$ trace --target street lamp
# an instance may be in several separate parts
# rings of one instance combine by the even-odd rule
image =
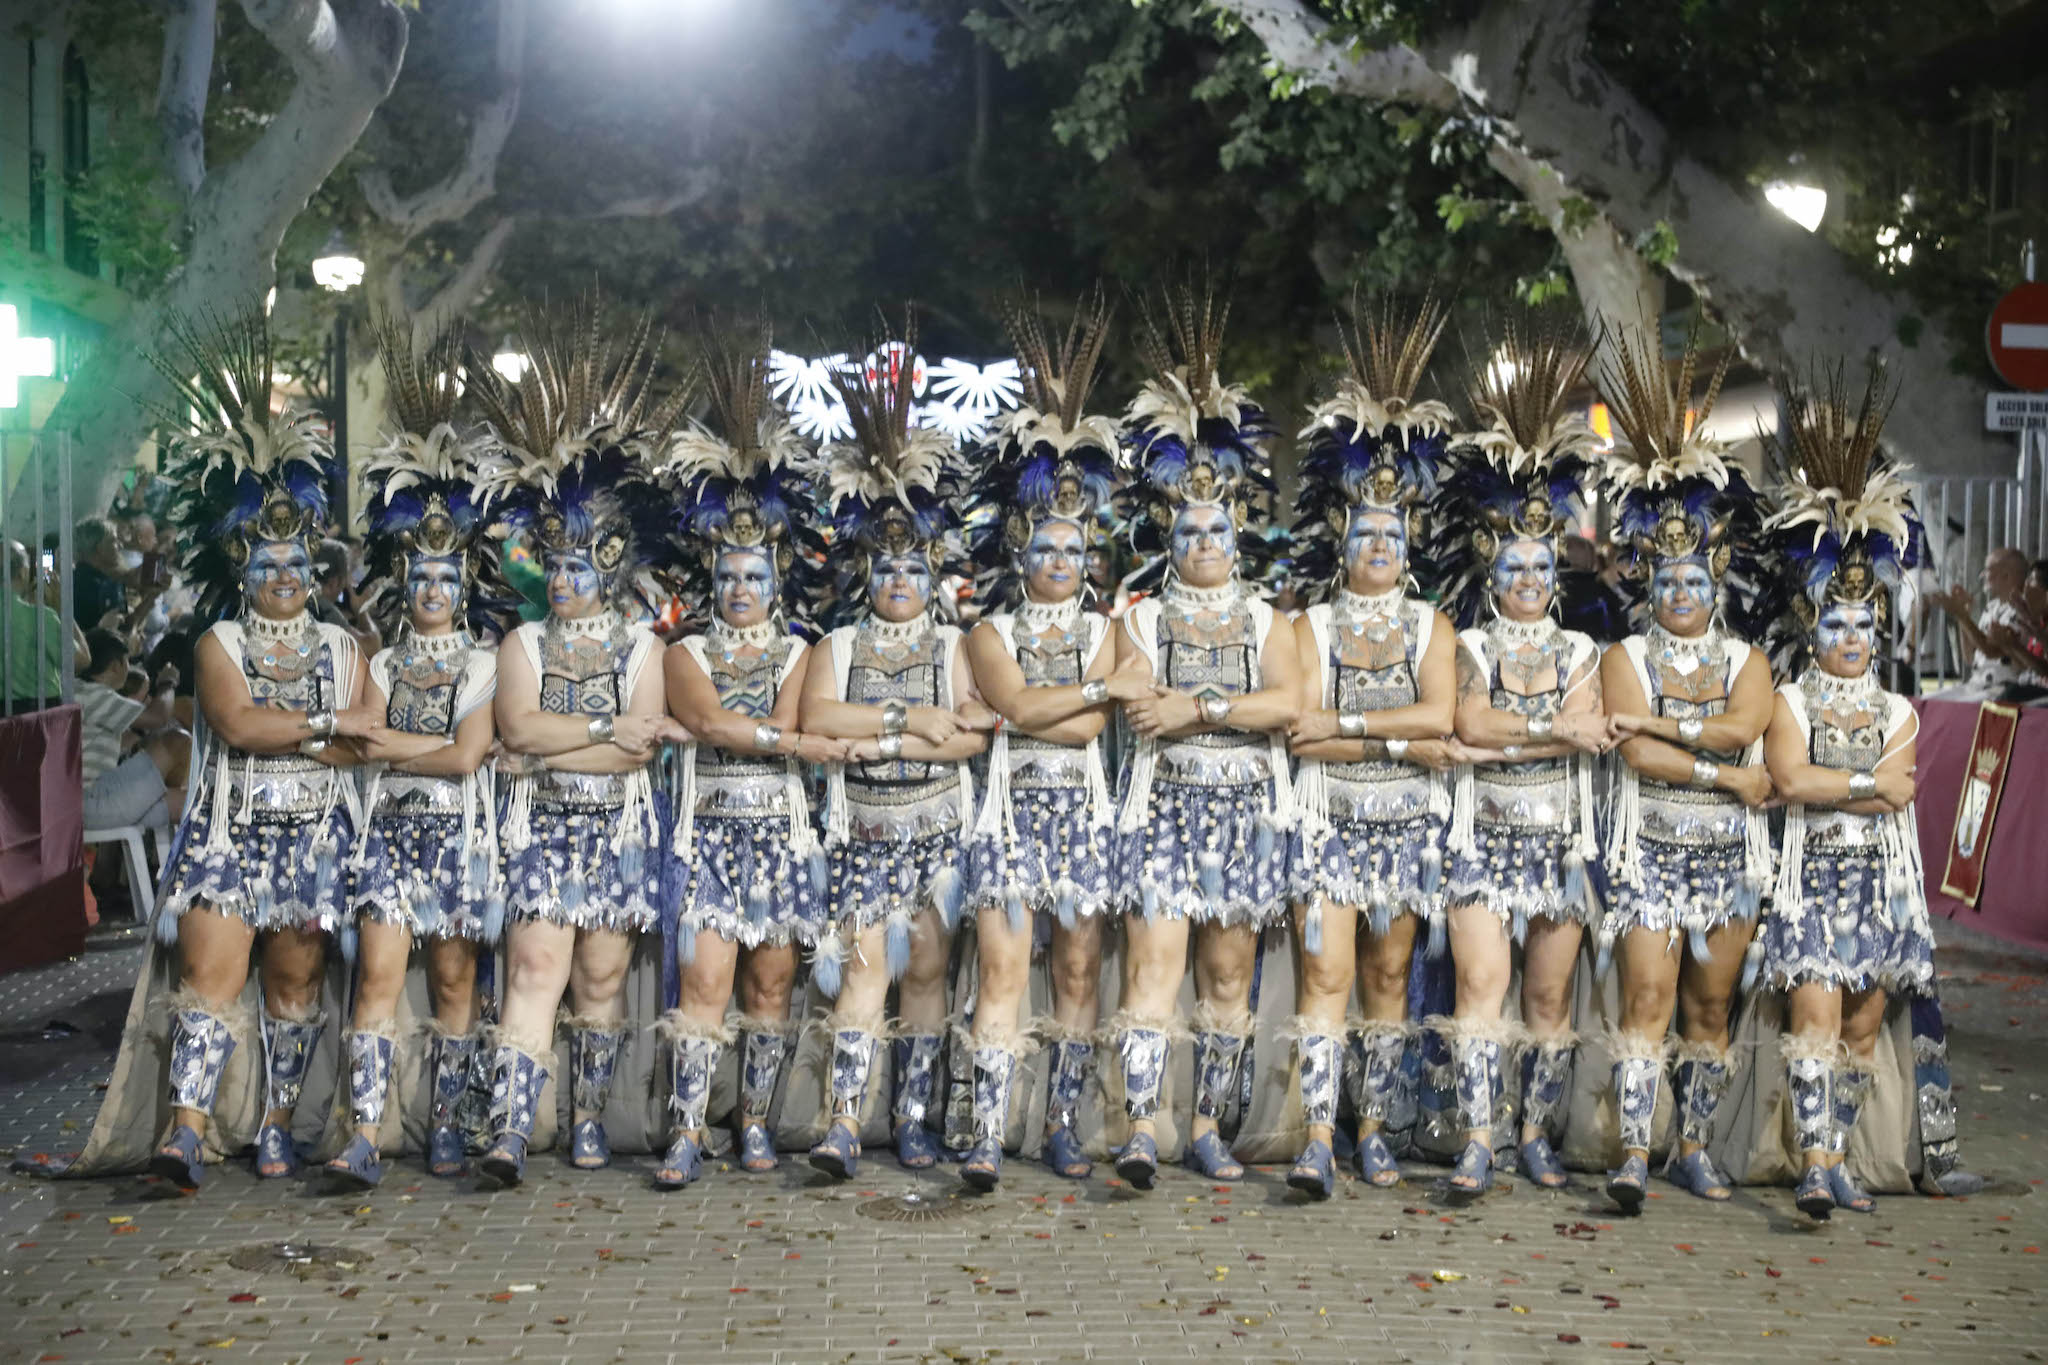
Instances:
[[[491,357],[490,364],[509,384],[518,385],[532,365],[531,357],[523,352],[512,350],[509,339],[505,346]]]
[[[1773,181],[1764,185],[1763,192],[1768,202],[1782,213],[1810,232],[1816,231],[1824,217],[1828,199],[1827,191],[1820,187],[1780,181]]]
[[[312,273],[317,284],[339,296],[333,327],[330,360],[330,421],[338,467],[337,484],[333,496],[336,524],[345,536],[350,523],[349,500],[350,484],[347,421],[347,383],[348,377],[346,292],[362,282],[366,263],[351,250],[337,228],[330,236],[321,254],[312,260]]]

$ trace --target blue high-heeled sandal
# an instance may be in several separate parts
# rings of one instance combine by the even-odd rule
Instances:
[[[1153,1186],[1158,1172],[1157,1141],[1150,1133],[1137,1132],[1132,1134],[1123,1149],[1117,1155],[1115,1167],[1119,1176],[1135,1189],[1150,1190]]]
[[[190,1191],[198,1189],[203,1177],[202,1140],[196,1130],[184,1125],[176,1125],[158,1151],[152,1154],[148,1164],[149,1173],[175,1183],[182,1190]]]
[[[658,1189],[672,1191],[685,1188],[701,1175],[701,1145],[689,1134],[678,1134],[665,1152],[662,1165],[653,1176],[653,1186]]]
[[[1446,1188],[1451,1201],[1459,1203],[1470,1202],[1489,1192],[1492,1186],[1493,1153],[1489,1143],[1481,1140],[1469,1140],[1453,1167]],[[1470,1184],[1458,1184],[1460,1180],[1470,1181]]]
[[[359,1132],[352,1137],[341,1153],[324,1165],[321,1171],[327,1193],[353,1193],[373,1188],[380,1182],[382,1171],[381,1158],[376,1144]]]
[[[1334,1193],[1335,1159],[1331,1144],[1321,1140],[1312,1140],[1306,1145],[1287,1177],[1287,1184],[1310,1195],[1314,1200],[1326,1200]]]
[[[1241,1180],[1246,1172],[1244,1166],[1234,1158],[1218,1133],[1212,1130],[1191,1141],[1183,1153],[1183,1164],[1211,1179],[1229,1182]]]
[[[1731,1196],[1732,1190],[1727,1180],[1713,1165],[1705,1150],[1701,1149],[1683,1156],[1676,1156],[1667,1167],[1666,1178],[1695,1196],[1713,1202],[1726,1202]]]
[[[1859,1213],[1873,1213],[1876,1200],[1857,1186],[1847,1171],[1845,1162],[1827,1168],[1829,1189],[1836,1207]]]
[[[297,1174],[302,1168],[302,1162],[288,1131],[279,1125],[265,1124],[259,1129],[255,1142],[255,1174],[262,1179],[282,1179]]]
[[[856,1134],[842,1124],[834,1123],[829,1126],[823,1139],[810,1150],[809,1158],[814,1168],[840,1180],[848,1179],[857,1172],[860,1145]]]
[[[1640,1155],[1631,1153],[1626,1156],[1621,1167],[1609,1175],[1606,1186],[1607,1195],[1626,1213],[1634,1213],[1639,1210],[1645,1198],[1648,1176],[1647,1159]]]
[[[764,1123],[750,1122],[742,1125],[739,1135],[739,1163],[742,1169],[751,1173],[766,1173],[774,1170],[780,1165],[772,1135]]]
[[[1518,1150],[1518,1159],[1522,1172],[1538,1186],[1547,1189],[1563,1189],[1570,1180],[1546,1136],[1539,1134],[1522,1144]]]
[[[515,1187],[522,1182],[528,1142],[525,1136],[515,1133],[506,1133],[498,1138],[491,1149],[479,1162],[479,1174],[503,1188]]]
[[[908,1170],[925,1170],[937,1165],[940,1153],[935,1137],[921,1122],[905,1121],[897,1125],[894,1135],[899,1165]]]
[[[1057,1175],[1067,1179],[1085,1180],[1092,1174],[1093,1164],[1086,1154],[1072,1126],[1063,1125],[1046,1134],[1043,1152],[1044,1163]]]
[[[428,1174],[441,1178],[460,1177],[466,1166],[466,1153],[462,1132],[451,1126],[435,1127],[429,1134],[427,1161]]]
[[[1003,1154],[1001,1141],[992,1139],[978,1142],[970,1151],[961,1169],[962,1180],[973,1190],[984,1193],[994,1191],[1000,1179]]]
[[[1836,1204],[1827,1169],[1817,1164],[1805,1168],[1795,1190],[1795,1204],[1800,1211],[1816,1221],[1828,1221]]]
[[[1380,1133],[1376,1130],[1358,1140],[1354,1154],[1354,1167],[1361,1179],[1378,1188],[1389,1188],[1399,1183],[1401,1176],[1400,1166],[1386,1145]]]
[[[569,1157],[570,1164],[581,1170],[598,1170],[609,1166],[612,1155],[603,1125],[598,1119],[585,1119],[575,1124],[572,1130]]]

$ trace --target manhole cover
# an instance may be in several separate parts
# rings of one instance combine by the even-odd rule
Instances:
[[[339,1279],[371,1262],[371,1255],[356,1248],[295,1242],[275,1242],[242,1247],[227,1256],[227,1263],[237,1269],[250,1272],[290,1274],[302,1279]]]
[[[986,1200],[962,1193],[927,1195],[914,1193],[868,1199],[856,1205],[856,1211],[863,1216],[878,1221],[910,1223],[932,1223],[954,1221],[976,1217],[991,1207]]]

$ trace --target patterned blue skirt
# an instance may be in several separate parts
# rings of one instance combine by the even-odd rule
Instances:
[[[425,813],[377,816],[371,820],[358,864],[352,871],[351,899],[359,916],[372,921],[406,927],[416,937],[458,937],[483,943],[497,942],[505,910],[502,888],[492,886],[494,870],[480,848],[464,867],[462,816]]]
[[[814,943],[824,920],[827,869],[822,854],[814,861],[792,853],[788,815],[742,816],[698,814],[694,819],[692,846],[686,859],[669,854],[670,899],[680,912],[681,933],[692,937],[705,929],[747,947]]]
[[[913,915],[929,904],[936,906],[948,924],[957,922],[963,905],[965,885],[960,866],[963,854],[962,833],[957,830],[906,840],[851,840],[831,852],[831,912],[848,939],[855,933],[884,921],[898,908]]]
[[[1585,884],[1586,868],[1570,851],[1571,836],[1563,830],[1474,823],[1474,853],[1454,855],[1444,901],[1451,908],[1478,901],[1506,925],[1512,938],[1520,943],[1532,918],[1587,924],[1591,915]]]
[[[1926,994],[1933,982],[1932,944],[1926,925],[1890,899],[1881,861],[1862,853],[1829,854],[1808,848],[1801,859],[1801,909],[1792,913],[1773,909],[1758,932],[1764,947],[1766,977],[1773,987],[1786,990],[1800,984],[1823,983],[1854,991],[1876,986],[1891,994]]]
[[[222,852],[206,849],[215,816],[211,809],[196,809],[182,829],[178,849],[166,880],[166,893],[159,918],[159,934],[168,942],[175,938],[177,920],[196,903],[240,920],[259,932],[287,928],[334,931],[348,920],[345,862],[353,847],[353,825],[346,808],[338,804],[326,817],[288,821],[256,819],[229,828],[230,847]]]
[[[1373,918],[1377,933],[1396,915],[1428,915],[1443,903],[1444,822],[1439,816],[1425,815],[1403,821],[1332,820],[1329,831],[1309,838],[1295,832],[1289,843],[1290,880],[1294,897],[1304,902],[1319,894],[1331,904],[1363,910]]]
[[[1110,872],[1115,840],[1113,828],[1092,823],[1086,788],[1029,788],[1011,791],[1013,833],[975,837],[969,847],[967,905],[974,911],[1005,906],[1012,891],[1019,894],[1024,911],[1055,913],[1061,920],[1105,914],[1111,905]]]
[[[1619,934],[1638,927],[1653,930],[1695,932],[1716,929],[1728,923],[1756,916],[1759,896],[1746,880],[1746,854],[1743,844],[1709,846],[1677,844],[1639,834],[1637,844],[1639,879],[1633,886],[1615,877],[1611,895],[1609,925]]]
[[[622,821],[624,807],[574,807],[534,804],[529,815],[530,840],[524,849],[506,851],[506,903],[512,920],[542,920],[583,930],[630,932],[657,926],[662,874],[661,832],[667,821],[657,820],[650,847],[635,839],[614,850],[613,841]]]
[[[1287,852],[1270,817],[1273,799],[1270,781],[1230,786],[1191,785],[1154,780],[1145,825],[1121,838],[1116,856],[1117,902],[1123,912],[1256,927],[1285,917],[1288,904]]]

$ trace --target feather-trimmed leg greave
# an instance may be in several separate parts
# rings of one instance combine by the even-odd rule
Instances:
[[[936,1094],[937,1067],[943,1044],[942,1034],[902,1034],[894,1040],[893,1049],[896,1089],[893,1113],[897,1123],[924,1124]]]
[[[1820,1153],[1828,1150],[1832,1124],[1832,1069],[1825,1053],[1794,1054],[1788,1050],[1786,1059],[1788,1095],[1792,1110],[1795,1146],[1802,1153]]]
[[[468,1090],[472,1065],[479,1041],[475,1034],[443,1034],[435,1034],[431,1057],[431,1085],[429,1125],[433,1130],[455,1129],[458,1123],[457,1110]]]
[[[1048,1090],[1046,1122],[1048,1129],[1073,1128],[1079,1105],[1085,1093],[1086,1082],[1093,1065],[1095,1049],[1093,1043],[1084,1039],[1060,1039],[1048,1046]]]
[[[1614,1058],[1613,1079],[1620,1143],[1625,1150],[1647,1151],[1650,1145],[1655,1110],[1662,1079],[1663,1049],[1659,1041],[1639,1034],[1621,1034],[1611,1040]]]
[[[1679,1135],[1683,1143],[1703,1145],[1709,1143],[1714,1118],[1733,1081],[1733,1060],[1729,1049],[1714,1043],[1688,1043],[1681,1047],[1674,1077],[1675,1096],[1680,1104]]]
[[[744,1120],[761,1121],[768,1115],[783,1066],[789,1053],[792,1039],[787,1027],[744,1020],[740,1085],[740,1115]]]
[[[522,1154],[533,1132],[541,1093],[550,1072],[547,1059],[511,1043],[501,1041],[492,1051],[493,1075],[490,1109],[490,1126],[493,1140],[516,1137]]]
[[[1001,1043],[983,1043],[975,1047],[973,1055],[974,1068],[972,1126],[976,1146],[992,1145],[999,1149],[1005,1138],[1017,1059],[1014,1046]]]
[[[572,1114],[600,1118],[607,1104],[625,1031],[614,1024],[570,1020],[572,1099]]]
[[[1251,1021],[1248,1015],[1226,1018],[1218,1011],[1204,1005],[1198,1007],[1192,1024],[1195,1056],[1195,1115],[1202,1118],[1220,1119],[1228,1106],[1238,1081],[1241,1061]]]
[[[1368,1020],[1354,1032],[1354,1048],[1357,1061],[1355,1103],[1361,1122],[1384,1123],[1391,1118],[1396,1100],[1409,1033],[1407,1025]]]
[[[833,1117],[858,1121],[864,1104],[880,1039],[877,1029],[847,1021],[833,1023],[830,1095]]]
[[[224,1069],[237,1044],[227,1019],[197,1003],[180,1002],[174,1009],[171,1022],[168,1079],[169,1105],[211,1115]]]
[[[1547,1137],[1554,1132],[1563,1113],[1572,1074],[1576,1039],[1568,1035],[1552,1035],[1531,1043],[1521,1058],[1521,1121]]]
[[[1170,1021],[1121,1016],[1111,1025],[1122,1076],[1126,1113],[1132,1119],[1149,1119],[1155,1115],[1159,1105],[1170,1040]]]
[[[1850,1136],[1859,1120],[1873,1085],[1873,1074],[1852,1056],[1846,1063],[1834,1070],[1832,1077],[1831,1121],[1827,1138],[1827,1151],[1838,1156],[1846,1154]]]
[[[351,1119],[357,1128],[375,1127],[382,1124],[389,1090],[395,1047],[391,1026],[352,1030],[348,1036],[348,1055]]]
[[[316,1012],[303,1019],[276,1018],[266,1012],[261,1019],[266,1068],[266,1111],[294,1110],[301,1097],[307,1066],[325,1026],[325,1017]]]
[[[1450,1039],[1461,1127],[1467,1132],[1491,1133],[1502,1092],[1502,1043],[1500,1039],[1479,1034],[1461,1033]]]
[[[1303,1121],[1310,1126],[1334,1126],[1338,1104],[1342,1047],[1342,1040],[1338,1033],[1305,1027],[1297,1036],[1296,1042]]]

